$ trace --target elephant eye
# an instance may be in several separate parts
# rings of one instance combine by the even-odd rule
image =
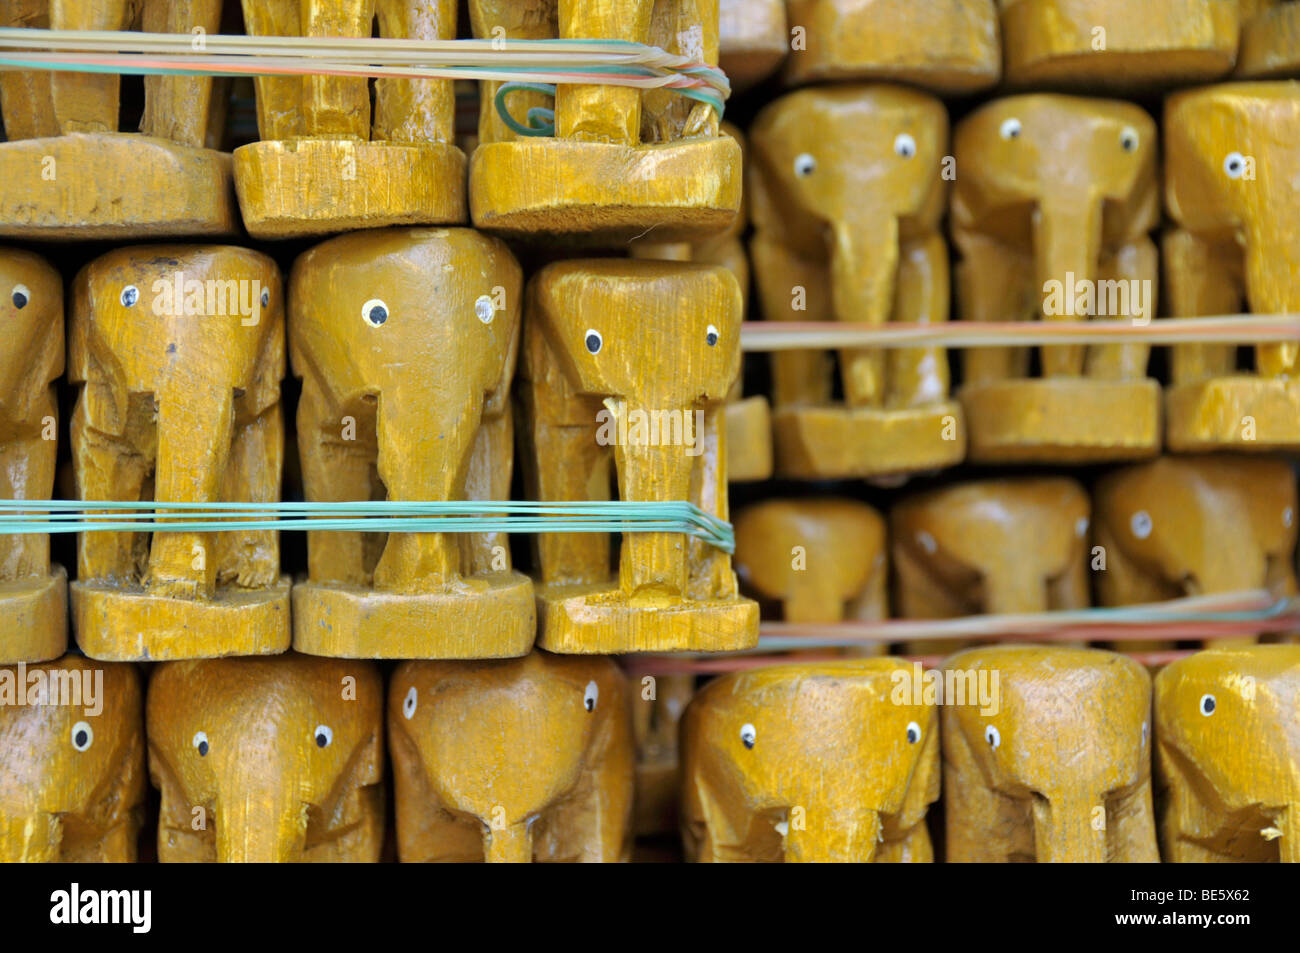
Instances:
[[[1126,152],[1132,153],[1137,150],[1139,143],[1139,135],[1137,131],[1131,127],[1125,127],[1122,131],[1120,137],[1120,142],[1122,149]]]
[[[269,306],[270,296],[269,289],[264,288],[261,293],[260,299],[262,307],[264,308]]]
[[[329,746],[333,739],[333,733],[331,727],[324,725],[318,725],[313,733],[315,744],[320,748],[325,748]]]
[[[208,738],[205,732],[199,731],[194,736],[192,740],[192,745],[198,752],[201,757],[206,756],[209,750],[209,743]]]
[[[916,152],[916,144],[914,139],[910,134],[902,133],[897,136],[894,142],[894,151],[902,158],[909,159],[915,156]]]
[[[1223,167],[1226,175],[1231,179],[1235,180],[1241,178],[1245,170],[1246,164],[1245,157],[1239,152],[1234,151],[1228,154],[1224,160]]]
[[[1148,740],[1149,730],[1148,723],[1144,721],[1141,727],[1141,743],[1145,746]]]
[[[79,721],[73,727],[71,733],[71,743],[75,750],[79,752],[84,752],[90,748],[93,743],[94,736],[93,730],[88,722],[84,721]]]
[[[745,723],[740,730],[740,737],[742,742],[747,749],[752,749],[756,741],[756,729],[751,723]]]
[[[591,354],[597,354],[601,349],[603,345],[603,338],[599,332],[593,329],[588,329],[584,334],[585,345]]]
[[[412,686],[408,691],[403,702],[403,714],[406,719],[411,719],[417,710],[418,695],[416,687]]]
[[[919,724],[914,721],[907,725],[906,733],[907,739],[910,744],[915,744],[920,741],[922,734]]]
[[[584,696],[584,707],[589,712],[594,712],[598,699],[599,692],[597,683],[593,680],[586,685]]]
[[[797,177],[806,177],[812,174],[816,168],[816,160],[810,153],[802,153],[795,158],[794,163],[794,172]]]
[[[1140,510],[1133,514],[1131,518],[1130,525],[1131,531],[1136,538],[1141,539],[1145,539],[1149,537],[1153,529],[1153,522],[1148,512],[1144,510]]]
[[[1087,516],[1081,517],[1076,521],[1075,530],[1076,536],[1080,538],[1084,537],[1088,530],[1089,524],[1089,520]]]
[[[1202,715],[1207,717],[1213,714],[1218,706],[1215,697],[1211,694],[1206,694],[1201,697],[1199,704],[1199,710]]]
[[[714,325],[710,324],[706,330],[706,341],[709,346],[716,346],[720,336],[718,329]]]
[[[985,731],[985,738],[992,748],[996,748],[1000,746],[1001,740],[1000,733],[996,727],[992,725],[987,725]]]
[[[1003,121],[1000,127],[999,132],[1001,137],[1006,140],[1017,139],[1020,135],[1023,128],[1019,119],[1012,117]]]
[[[1284,509],[1282,518],[1284,527],[1289,528],[1292,526],[1294,518],[1294,513],[1292,507],[1288,507]]]
[[[925,531],[918,531],[916,538],[918,543],[927,554],[933,555],[937,550],[937,542],[931,534]]]
[[[474,307],[476,315],[481,322],[485,324],[490,324],[494,317],[496,309],[492,297],[485,294],[480,296],[476,299]]]
[[[22,284],[18,284],[13,289],[11,295],[12,302],[16,308],[20,310],[26,306],[30,299],[30,293],[28,287]]]
[[[378,327],[387,321],[389,313],[386,303],[379,299],[371,299],[362,304],[362,316],[364,321],[373,327]]]
[[[139,292],[135,285],[128,285],[121,291],[120,298],[121,304],[125,307],[131,307],[135,305],[139,297]]]

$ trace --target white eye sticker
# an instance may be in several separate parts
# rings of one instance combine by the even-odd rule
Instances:
[[[742,726],[740,733],[740,737],[742,742],[747,749],[752,749],[756,741],[756,730],[753,724],[747,723]]]
[[[1022,130],[1021,121],[1017,118],[1012,117],[1003,121],[1000,126],[999,131],[1000,136],[1005,140],[1017,139],[1020,135]]]
[[[934,554],[937,550],[937,543],[933,536],[926,531],[923,530],[918,532],[916,538],[918,543],[927,554]]]
[[[600,333],[593,329],[588,329],[584,334],[584,343],[589,352],[593,355],[599,353],[603,345],[603,339]]]
[[[365,322],[373,327],[378,327],[387,321],[389,313],[386,303],[379,299],[370,299],[363,304],[361,311],[362,317]]]
[[[894,150],[897,155],[905,159],[910,159],[915,156],[917,149],[915,140],[911,135],[904,133],[900,133],[896,138],[894,142]]]
[[[264,288],[261,293],[260,299],[262,307],[264,308],[269,306],[270,296],[269,289]]]
[[[209,741],[205,732],[199,731],[194,736],[192,740],[192,745],[197,751],[200,756],[206,756],[209,750]]]
[[[706,333],[706,341],[709,346],[715,346],[719,340],[720,336],[718,329],[713,325],[711,324],[707,326]]]
[[[93,730],[88,722],[84,721],[79,721],[73,726],[70,737],[72,745],[77,752],[84,752],[90,748],[93,743],[94,737]]]
[[[1133,535],[1139,539],[1145,539],[1149,537],[1153,529],[1153,522],[1148,512],[1144,510],[1140,510],[1132,515],[1130,523],[1130,528]]]
[[[921,728],[917,722],[913,721],[908,723],[906,730],[906,735],[907,739],[910,744],[915,744],[920,741],[922,734]]]
[[[139,292],[135,285],[128,285],[121,291],[120,300],[122,305],[129,308],[135,305],[139,297]]]
[[[1225,158],[1223,164],[1223,168],[1226,175],[1231,179],[1236,180],[1241,178],[1245,171],[1246,167],[1246,161],[1242,153],[1234,151],[1228,154]]]
[[[412,718],[416,711],[418,702],[418,693],[416,687],[412,686],[408,691],[403,701],[403,715],[408,720]]]
[[[593,680],[588,682],[584,694],[584,707],[589,712],[594,711],[598,702],[599,690],[596,682]]]
[[[1292,526],[1294,519],[1294,513],[1291,507],[1284,508],[1282,520],[1284,527],[1289,528]]]
[[[1088,517],[1081,517],[1076,521],[1075,528],[1075,533],[1077,537],[1081,538],[1086,535],[1089,527],[1089,521]]]
[[[318,725],[313,733],[314,743],[320,748],[325,748],[329,746],[333,739],[333,733],[331,727],[324,725]]]
[[[1148,722],[1144,721],[1141,726],[1141,744],[1145,746],[1148,740],[1149,732]]]
[[[1134,128],[1126,126],[1121,132],[1120,139],[1121,146],[1124,151],[1131,153],[1136,151],[1140,143],[1140,138],[1138,133]]]
[[[1217,707],[1217,703],[1214,695],[1210,694],[1204,694],[1199,701],[1198,709],[1203,716],[1211,716],[1215,711]]]
[[[816,169],[816,160],[810,153],[802,153],[795,158],[793,166],[795,175],[799,177],[806,177],[811,175]]]
[[[490,324],[494,317],[496,309],[492,297],[485,294],[480,296],[476,299],[474,307],[476,315],[481,322],[485,324]]]
[[[1000,733],[996,727],[992,725],[987,725],[985,731],[985,738],[992,748],[996,748],[1000,746],[1001,740]]]
[[[11,295],[11,300],[16,309],[20,310],[26,306],[30,300],[30,290],[23,284],[16,284],[12,290]]]

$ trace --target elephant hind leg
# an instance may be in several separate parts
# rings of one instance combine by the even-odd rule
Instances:
[[[70,430],[78,497],[83,500],[100,501],[139,501],[153,466],[153,452],[143,452],[128,437],[111,434],[97,429],[87,419],[84,401],[78,401],[72,417]],[[127,532],[92,532],[80,534],[78,541],[78,579],[87,582],[133,583],[139,581],[138,534]],[[128,435],[135,428],[127,427]]]
[[[272,502],[279,501],[284,438],[280,406],[276,404],[242,427],[237,427],[223,481],[221,499],[229,501]],[[279,538],[276,530],[217,533],[214,543],[218,583],[232,581],[242,588],[264,588],[273,585],[279,576]]]

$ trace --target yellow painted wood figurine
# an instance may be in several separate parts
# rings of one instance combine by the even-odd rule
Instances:
[[[57,453],[57,402],[53,383],[64,371],[63,287],[60,274],[35,253],[0,247],[0,312],[6,331],[0,346],[0,378],[4,389],[0,401],[0,497],[7,499],[50,499],[53,494]],[[51,565],[48,534],[0,535],[0,614],[5,624],[0,639],[0,664],[41,661],[61,657],[67,645],[66,574],[61,566]]]
[[[6,71],[0,79],[0,105],[7,141],[0,144],[0,235],[51,238],[101,238],[233,235],[238,229],[238,214],[232,187],[230,155],[218,151],[225,108],[214,97],[211,76],[145,76],[145,105],[139,133],[119,132],[119,74],[64,71]],[[124,30],[134,28],[157,33],[217,33],[222,0],[21,0],[0,6],[0,26],[74,30]]]
[[[764,318],[782,321],[845,321],[878,326],[887,322],[936,323],[948,320],[949,286],[947,247],[939,228],[946,200],[947,115],[938,98],[902,87],[853,85],[797,91],[766,107],[751,129],[750,201],[756,231],[750,247]],[[955,464],[964,457],[966,436],[960,407],[949,399],[949,372],[945,351],[934,347],[900,349],[860,348],[840,350],[838,364],[845,401],[832,403],[832,371],[822,352],[794,351],[773,355],[773,422],[778,474],[801,479],[860,477],[891,478]]]
[[[999,0],[1005,79],[1011,86],[1095,88],[1131,91],[1204,82],[1228,74],[1237,59],[1239,32],[1238,0],[1069,0]]]
[[[1151,785],[1151,683],[1145,669],[1127,656],[1092,649],[1003,645],[968,649],[949,658],[943,665],[943,779],[948,862],[1156,862],[1158,858]]]
[[[503,242],[467,229],[396,229],[346,234],[311,249],[296,261],[291,278],[290,348],[293,371],[304,380],[297,427],[306,498],[317,501],[504,499],[509,498],[513,458],[513,429],[510,393],[519,335],[522,289],[521,269]],[[506,537],[492,534],[392,533],[387,535],[325,531],[309,533],[309,578],[294,589],[294,645],[299,651],[332,656],[387,658],[467,658],[516,656],[528,653],[535,635],[533,586],[525,575],[512,571]]]
[[[994,100],[964,119],[955,132],[956,181],[951,212],[954,240],[959,250],[958,295],[962,319],[984,322],[1105,320],[1142,324],[1156,315],[1157,249],[1147,236],[1159,218],[1155,123],[1140,107],[1119,101],[1036,94]],[[1030,347],[975,348],[964,351],[964,384],[960,395],[970,427],[970,457],[981,462],[1023,461],[1065,463],[1139,458],[1157,453],[1161,441],[1159,386],[1146,376],[1149,345],[1136,343],[1038,347],[1041,376],[1032,376]]]
[[[661,241],[680,241],[727,228],[739,208],[742,187],[740,150],[733,138],[720,134],[718,114],[709,104],[684,97],[669,89],[642,90],[628,86],[559,84],[554,101],[554,136],[522,136],[510,129],[497,112],[498,82],[482,83],[479,141],[470,162],[470,208],[475,227],[522,236],[577,234],[619,243],[653,229]],[[560,3],[556,0],[471,0],[469,7],[475,37],[508,42],[513,39],[614,39],[645,43],[713,66],[718,63],[718,5],[697,0],[611,0],[599,3]],[[534,106],[551,106],[550,100],[534,91],[506,91],[501,106],[520,119]]]
[[[547,266],[531,280],[521,370],[527,495],[531,500],[609,500],[612,458],[622,501],[689,501],[721,519],[727,514],[724,402],[739,368],[740,291],[732,273],[721,266],[671,262],[603,259],[566,261]],[[757,641],[758,605],[739,596],[729,554],[702,541],[674,532],[623,533],[617,573],[612,579],[608,534],[541,534],[535,538],[541,575],[538,585],[539,645],[551,651],[585,653],[688,650],[721,651],[752,647]]]
[[[284,374],[284,294],[277,266],[266,255],[230,246],[161,245],[120,248],[89,263],[77,276],[69,319],[69,381],[81,386],[71,425],[71,445],[78,497],[86,501],[278,502],[284,450],[279,384]],[[205,532],[93,532],[79,536],[77,580],[70,585],[74,631],[81,647],[90,657],[114,660],[171,659],[282,652],[289,646],[289,578],[280,574],[278,535],[274,530]]]
[[[451,79],[378,78],[374,85],[374,107],[366,77],[308,76],[261,76],[256,78],[259,142],[240,147],[234,153],[235,179],[244,223],[250,234],[262,239],[326,234],[344,230],[408,224],[459,223],[465,221],[465,156],[453,142],[454,97]],[[243,0],[244,18],[249,35],[370,38],[376,25],[380,37],[440,40],[456,38],[457,4],[452,0]]]
[[[637,835],[671,833],[679,829],[679,798],[681,790],[680,759],[680,719],[694,694],[696,678],[690,674],[666,674],[641,677],[630,681],[629,690],[632,696],[632,722],[637,751],[633,828]]]
[[[719,0],[719,66],[727,76],[734,94],[743,92],[769,76],[779,68],[786,56],[790,43],[785,0]]]
[[[161,794],[157,857],[164,862],[377,862],[384,832],[384,781],[383,684],[377,668],[371,662],[322,659],[290,654],[272,659],[241,658],[167,663],[155,669],[148,685],[147,718],[150,778]]]
[[[1300,313],[1300,194],[1294,186],[1300,179],[1300,155],[1293,146],[1300,134],[1300,82],[1228,84],[1180,93],[1170,97],[1165,110],[1166,151],[1165,170],[1166,204],[1179,229],[1165,237],[1165,274],[1172,316],[1223,315],[1246,310],[1259,314]],[[1238,371],[1235,345],[1191,344],[1175,347],[1166,407],[1168,445],[1173,451],[1240,451],[1295,450],[1300,444],[1300,341],[1256,344],[1252,371]]]
[[[1293,0],[1239,0],[1241,19],[1241,39],[1235,75],[1245,78],[1300,78],[1300,4]]]
[[[934,856],[925,821],[926,811],[939,796],[939,720],[936,705],[911,692],[912,664],[893,657],[776,666],[721,676],[700,690],[687,710],[682,727],[683,759],[682,829],[687,859],[699,862],[930,862]]]
[[[71,653],[45,665],[0,666],[0,862],[135,862],[145,795],[145,743],[140,680],[135,665],[94,662]]]
[[[1296,731],[1296,713],[1300,698],[1300,645],[1262,645],[1249,647],[1210,649],[1171,663],[1155,678],[1156,759],[1159,781],[1166,794],[1161,827],[1163,855],[1167,862],[1300,862],[1300,743]]]
[[[995,0],[874,0],[864,3],[859,0],[787,0],[787,19],[792,29],[801,30],[790,37],[791,52],[786,61],[785,80],[791,84],[865,79],[895,81],[948,94],[970,93],[996,84],[1001,71],[1001,49]]]
[[[615,862],[629,859],[634,750],[624,675],[611,659],[560,657],[537,651],[521,659],[472,662],[406,662],[395,671],[389,688],[388,725],[395,777],[398,850],[403,862]]]

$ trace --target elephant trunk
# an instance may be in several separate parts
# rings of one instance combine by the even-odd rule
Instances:
[[[287,796],[279,792],[261,791],[253,779],[245,779],[244,783],[233,784],[230,789],[240,792],[238,799],[221,804],[217,818],[216,848],[218,861],[225,863],[277,863],[294,862],[301,859],[306,843],[306,807],[293,798],[294,785],[286,785]]]
[[[0,819],[0,862],[8,863],[31,862],[57,862],[60,857],[63,824],[60,816],[53,813],[38,813],[6,816]]]
[[[532,838],[528,823],[524,821],[500,830],[491,830],[485,841],[485,861],[489,863],[531,863],[533,852]]]
[[[1100,863],[1105,861],[1105,831],[1104,798],[1099,795],[1088,797],[1078,793],[1066,796],[1047,798],[1038,795],[1034,797],[1033,812],[1036,857],[1039,863],[1074,862]]]
[[[1038,283],[1042,304],[1042,317],[1046,320],[1071,321],[1087,320],[1096,307],[1096,278],[1101,247],[1103,218],[1101,197],[1090,192],[1060,191],[1040,203],[1033,216],[1033,237]],[[1076,345],[1041,348],[1042,373],[1044,377],[1082,376],[1084,366],[1084,347]]]
[[[1247,241],[1246,270],[1246,288],[1251,310],[1256,313],[1300,313],[1300,289],[1294,277],[1300,272],[1300,243],[1294,239],[1294,219],[1280,206],[1285,203],[1261,203],[1249,221]],[[1300,374],[1300,341],[1279,342],[1256,345],[1256,369],[1262,376],[1273,377]]]
[[[804,823],[790,821],[785,840],[785,862],[790,863],[864,863],[873,861],[882,835],[882,822],[879,813],[866,808],[854,807],[850,809],[825,809],[814,805],[808,808]]]
[[[831,268],[832,306],[835,320],[879,326],[888,321],[893,313],[900,253],[898,220],[890,215],[884,221],[837,223],[832,230]],[[853,407],[879,407],[885,404],[887,387],[885,352],[877,349],[845,349],[840,352],[841,375],[846,402]]]

